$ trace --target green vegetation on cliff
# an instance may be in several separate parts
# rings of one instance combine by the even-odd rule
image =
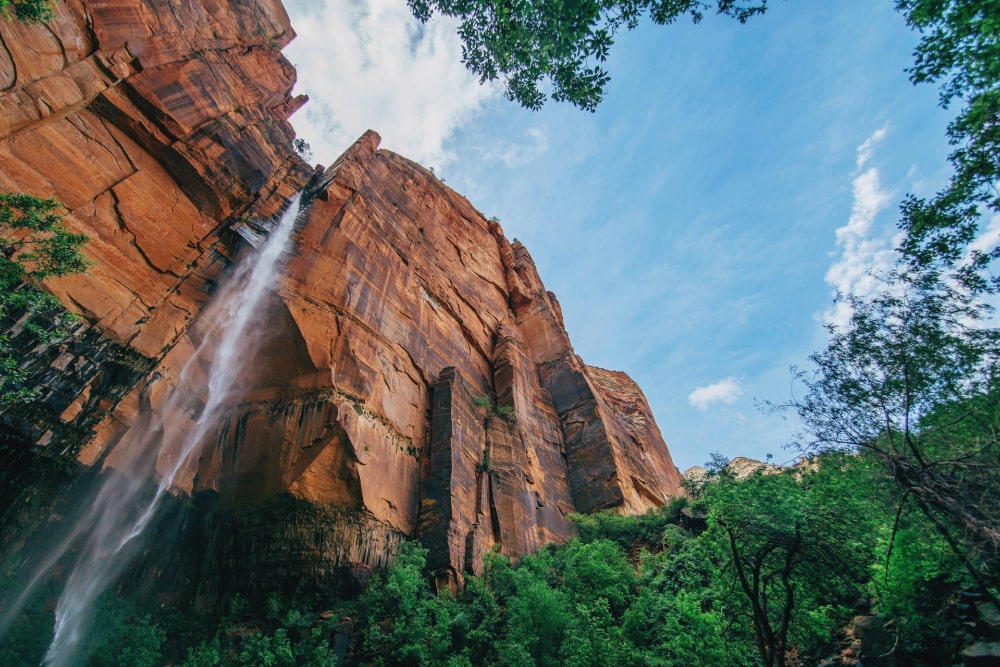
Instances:
[[[639,518],[603,513],[576,518],[582,537],[559,547],[551,546],[516,563],[494,554],[481,577],[471,577],[459,598],[432,595],[422,568],[424,550],[413,544],[406,545],[395,565],[375,581],[360,603],[359,663],[378,665],[615,665],[710,666],[814,664],[851,643],[852,618],[878,627],[867,638],[865,664],[937,664],[956,655],[962,630],[949,602],[974,583],[943,539],[913,505],[896,512],[894,483],[874,456],[832,452],[777,474],[758,473],[738,481],[721,468],[713,471],[692,513],[708,515],[706,529],[691,532],[678,525],[683,501]]]
[[[65,333],[68,316],[58,299],[40,288],[40,282],[46,278],[84,271],[89,264],[80,249],[88,239],[85,235],[71,233],[62,225],[61,205],[53,199],[43,199],[22,193],[0,193],[0,320],[17,317],[23,323],[22,327],[37,343],[46,342]],[[13,354],[9,337],[0,334],[0,406],[30,401],[38,390],[25,384],[26,376],[20,367],[17,355]],[[31,315],[43,313],[46,326],[33,321]]]
[[[22,22],[31,24],[44,22],[51,19],[54,15],[54,11],[47,0],[0,0],[0,16],[9,20],[18,20]]]

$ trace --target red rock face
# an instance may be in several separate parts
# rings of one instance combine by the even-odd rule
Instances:
[[[86,252],[95,264],[88,276],[52,282],[53,289],[112,339],[154,359],[175,341],[205,299],[203,280],[219,273],[211,249],[218,239],[214,233],[222,219],[263,199],[277,189],[287,196],[308,178],[308,168],[290,150],[294,134],[285,119],[305,99],[289,97],[296,73],[278,50],[294,36],[282,6],[276,1],[97,0],[83,5],[73,0],[53,4],[58,18],[41,27],[4,22],[0,60],[0,188],[56,197],[69,208],[68,225],[91,236]]]
[[[329,586],[388,563],[403,536],[418,536],[430,549],[429,561],[443,587],[460,586],[463,573],[478,572],[490,547],[517,556],[572,536],[567,514],[609,508],[639,513],[679,493],[680,477],[638,387],[624,374],[588,367],[573,352],[555,296],[545,290],[527,250],[420,166],[378,147],[378,135],[369,132],[310,185],[311,200],[299,220],[293,255],[262,322],[268,333],[239,384],[246,391],[180,480],[178,490],[218,499],[219,516],[206,543],[201,572],[212,592],[239,586],[224,581],[309,580]],[[235,246],[224,230],[240,216],[269,217],[310,180],[311,169],[291,152],[293,133],[285,118],[304,100],[289,96],[295,73],[278,50],[294,35],[278,0],[93,0],[68,0],[48,27],[5,24],[0,57],[0,188],[56,197],[68,206],[68,226],[89,235],[90,274],[59,279],[49,286],[86,320],[82,332],[59,349],[28,358],[45,388],[43,416],[29,423],[4,414],[5,425],[34,443],[74,455],[85,464],[113,465],[131,441],[127,427],[152,421],[198,341],[211,334],[198,317]]]
[[[285,118],[305,100],[289,95],[296,73],[278,50],[294,36],[282,5],[272,0],[183,0],[160,2],[151,0],[69,1],[53,3],[57,18],[43,25],[3,22],[0,58],[0,189],[59,199],[68,209],[67,226],[91,237],[85,252],[94,264],[87,274],[53,280],[48,286],[82,317],[85,331],[55,350],[23,349],[37,383],[44,388],[40,402],[29,411],[8,411],[0,419],[24,438],[63,455],[81,451],[81,460],[92,463],[137,415],[142,403],[161,399],[190,349],[183,336],[206,302],[231,251],[218,232],[230,215],[270,216],[309,179],[311,169],[291,149],[294,133]]]
[[[322,177],[317,195],[301,219],[295,250],[279,292],[282,305],[275,342],[258,364],[275,372],[260,373],[252,395],[224,429],[228,435],[204,458],[197,474],[199,488],[216,490],[234,512],[261,513],[281,494],[361,515],[387,535],[418,535],[431,550],[430,561],[442,586],[459,585],[463,572],[479,572],[484,553],[493,546],[514,557],[572,536],[569,513],[609,508],[640,513],[679,493],[680,478],[640,391],[626,375],[585,366],[573,352],[554,295],[545,291],[525,248],[507,243],[500,229],[422,167],[377,147],[378,136],[368,132]],[[369,545],[376,565],[386,561],[395,543]],[[332,567],[347,562],[346,546],[324,552]],[[332,525],[302,540],[331,544]]]

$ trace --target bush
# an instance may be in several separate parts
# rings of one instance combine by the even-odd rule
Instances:
[[[42,23],[54,18],[54,11],[46,0],[0,0],[0,15],[9,20],[15,19],[24,23],[31,24]]]
[[[455,602],[447,597],[434,597],[424,573],[426,550],[418,542],[404,542],[400,547],[395,560],[383,575],[374,580],[361,599],[363,636],[362,654],[375,665],[411,665],[420,667],[447,664],[449,655],[454,654],[452,643],[452,624],[461,620],[455,612]]]

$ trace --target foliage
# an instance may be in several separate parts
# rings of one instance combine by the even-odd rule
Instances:
[[[657,24],[667,25],[686,15],[697,24],[709,9],[743,23],[766,10],[767,0],[615,0],[610,2],[543,0],[498,3],[481,0],[407,0],[415,17],[425,22],[436,13],[460,20],[458,33],[463,43],[463,64],[483,82],[501,80],[508,98],[530,109],[539,109],[549,97],[557,101],[567,101],[582,109],[593,111],[602,99],[609,76],[604,67],[616,34],[621,29],[634,29],[645,16]]]
[[[473,402],[477,407],[486,408],[488,415],[498,417],[508,422],[512,423],[516,423],[516,415],[513,405],[499,404],[495,401],[494,397],[488,394],[473,396]]]
[[[38,342],[46,342],[64,334],[68,317],[57,298],[40,289],[40,282],[47,278],[86,270],[88,262],[79,249],[87,240],[86,235],[70,233],[63,227],[59,203],[52,199],[42,199],[21,193],[0,193],[0,319],[17,317],[25,319],[24,330]],[[30,401],[36,392],[25,384],[26,376],[12,352],[10,338],[0,335],[0,406]],[[54,328],[46,329],[31,320],[30,316],[37,313],[51,315],[55,322]]]
[[[720,564],[724,562],[724,555],[713,541],[693,537],[676,527],[671,533],[667,549],[656,555],[646,555],[641,565],[636,599],[623,616],[622,625],[626,636],[636,648],[640,664],[673,667],[692,665],[748,665],[753,663],[749,638],[745,633],[734,632],[725,619],[725,582],[721,576]]]
[[[853,313],[849,325],[843,330],[829,325],[830,341],[826,350],[811,356],[816,371],[798,374],[808,390],[806,397],[794,404],[811,431],[810,447],[820,448],[833,446],[870,449],[896,456],[908,454],[923,460],[918,424],[922,416],[929,414],[935,407],[978,394],[989,387],[996,358],[993,332],[975,326],[988,312],[974,302],[969,294],[932,277],[920,280],[895,275],[888,290],[870,299],[846,297]]]
[[[167,634],[147,611],[140,610],[135,604],[112,595],[104,595],[97,604],[95,631],[87,637],[80,651],[81,657],[86,656],[85,664],[89,667],[157,667],[163,664],[162,648]],[[53,581],[39,588],[28,602],[24,611],[6,631],[0,643],[0,663],[6,667],[37,667],[42,661],[53,635],[54,616],[51,604],[59,594],[59,588]]]
[[[313,157],[312,149],[309,143],[302,138],[296,138],[293,142],[293,149],[299,157],[301,157],[304,161],[309,162]]]
[[[828,470],[841,462],[830,459],[821,461],[815,470],[805,473],[794,469],[776,474],[757,473],[740,482],[723,476],[705,488],[710,528],[705,539],[714,539],[729,554],[725,575],[740,594],[729,600],[731,607],[748,620],[762,665],[784,667],[792,646],[809,651],[847,616],[843,606],[854,601],[863,591],[874,548],[864,540],[865,505],[846,485],[837,483],[843,477]]]
[[[814,372],[799,374],[807,389],[805,397],[792,402],[812,436],[806,447],[813,451],[836,448],[868,452],[877,458],[897,485],[900,502],[912,502],[960,558],[980,585],[996,585],[1000,571],[996,561],[1000,548],[1000,510],[994,502],[998,464],[997,421],[999,394],[994,382],[997,366],[998,332],[980,325],[988,311],[975,301],[972,294],[933,275],[916,277],[898,275],[886,291],[869,300],[850,298],[854,313],[846,330],[830,329],[831,337],[827,350],[811,356],[816,365]]]
[[[516,415],[513,406],[500,404],[495,407],[495,414],[500,418],[512,423],[516,422]]]
[[[917,512],[905,512],[896,531],[884,531],[878,546],[878,554],[873,571],[873,585],[877,592],[877,611],[881,616],[894,619],[899,643],[912,653],[922,653],[935,650],[953,636],[955,630],[941,614],[941,601],[956,596],[959,590],[969,584],[961,563],[944,540],[923,521]]]
[[[6,626],[0,627],[0,663],[6,667],[36,667],[40,665],[53,636],[54,614],[48,603],[59,593],[58,587],[51,581],[40,586],[26,602],[20,615]],[[8,574],[3,577],[0,589],[8,596],[18,590],[17,581]]]
[[[336,664],[335,653],[329,645],[333,629],[331,623],[314,614],[304,612],[294,604],[295,594],[292,606],[287,606],[277,597],[269,598],[266,619],[254,618],[248,611],[247,605],[238,597],[231,602],[228,616],[222,621],[220,629],[210,638],[188,648],[181,667],[331,667]]]
[[[366,618],[362,650],[364,655],[375,665],[411,665],[418,666],[447,664],[449,649],[452,643],[453,603],[446,597],[433,597],[423,571],[427,551],[416,542],[406,542],[400,547],[395,560],[378,582],[373,584],[361,598],[360,603]]]
[[[900,639],[913,650],[931,649],[942,644],[940,601],[970,581],[994,595],[1000,580],[1000,506],[995,503],[1000,456],[997,438],[1000,414],[1000,391],[995,383],[999,334],[981,295],[1000,291],[1000,278],[993,270],[1000,251],[993,232],[1000,208],[1000,7],[998,0],[897,0],[896,7],[921,37],[910,73],[913,83],[939,83],[941,106],[959,106],[947,132],[954,150],[948,158],[954,172],[947,186],[931,198],[906,197],[901,207],[901,268],[889,278],[885,290],[871,298],[842,297],[855,313],[845,330],[831,329],[829,347],[812,357],[816,370],[799,375],[807,389],[805,397],[791,401],[811,434],[805,450],[848,449],[879,463],[888,485],[881,509],[894,518],[879,536],[879,555],[874,584],[880,613],[894,616]]]
[[[44,23],[54,17],[54,11],[47,0],[0,0],[0,15],[8,20],[17,20],[29,24]]]
[[[559,664],[569,667],[588,667],[601,664],[624,665],[633,662],[632,656],[634,649],[625,639],[621,628],[615,623],[607,599],[599,598],[589,603],[580,602],[574,605],[567,626],[567,631],[560,649],[560,657]]]
[[[163,663],[161,650],[166,638],[166,631],[156,624],[148,613],[138,613],[135,608],[111,596],[105,596],[99,607],[95,626],[98,630],[92,641],[97,644],[97,648],[88,662],[88,667],[157,667]]]
[[[236,598],[216,630],[196,620],[199,630],[113,599],[103,601],[89,651],[92,665],[178,664],[185,667],[326,666],[337,664],[334,637],[340,617],[355,618],[354,656],[367,665],[603,666],[706,667],[760,666],[759,633],[764,624],[754,622],[755,604],[776,636],[787,613],[784,645],[774,641],[773,665],[794,653],[818,655],[817,649],[851,613],[848,605],[868,592],[879,614],[895,619],[902,639],[915,648],[929,647],[954,628],[939,622],[941,597],[953,595],[966,581],[946,544],[913,511],[903,515],[892,542],[892,506],[884,491],[892,485],[872,458],[832,452],[786,474],[756,475],[741,481],[717,471],[706,485],[703,502],[709,513],[711,528],[695,535],[674,524],[681,501],[639,517],[604,514],[574,518],[582,536],[559,546],[550,545],[515,562],[499,553],[488,553],[482,576],[469,576],[460,596],[434,595],[425,569],[426,551],[417,543],[403,543],[393,564],[375,578],[357,603],[317,615],[298,590],[288,602],[276,594],[256,611]],[[37,664],[52,634],[51,590],[29,606],[38,623],[15,626],[0,647],[0,661],[15,666]],[[760,582],[757,595],[740,581],[739,568]]]
[[[1000,276],[989,277],[989,264],[1000,255],[1000,248],[994,240],[980,248],[976,242],[984,216],[1000,213],[1000,198],[997,187],[1000,176],[1000,19],[1000,0],[897,0],[896,7],[922,36],[915,53],[915,65],[909,70],[913,83],[939,82],[941,105],[946,107],[957,102],[961,107],[947,129],[949,141],[955,148],[949,157],[954,173],[948,185],[931,199],[910,196],[903,202],[901,226],[906,235],[901,248],[914,268],[955,269],[966,285],[979,289],[995,290],[1000,288]]]
[[[638,545],[652,551],[659,551],[663,546],[665,531],[678,522],[681,510],[688,504],[687,497],[681,496],[673,499],[665,505],[639,516],[628,516],[613,510],[606,510],[588,514],[576,514],[568,516],[576,528],[583,542],[592,542],[598,540],[609,540],[614,542],[621,548],[627,551]]]
[[[422,572],[423,549],[408,545],[383,577],[376,580],[363,598],[364,660],[372,664],[422,664],[539,666],[584,665],[746,665],[751,648],[737,632],[725,635],[721,610],[712,607],[721,596],[717,589],[720,557],[710,543],[691,537],[675,526],[667,548],[657,539],[658,554],[645,553],[639,568],[616,541],[586,537],[557,547],[550,546],[515,563],[497,552],[488,555],[482,577],[469,577],[462,597],[433,599]],[[614,522],[619,535],[643,535],[654,524],[657,534],[668,532],[661,512]]]
[[[458,664],[533,665],[598,664],[581,662],[595,650],[604,651],[608,646],[583,643],[572,646],[564,644],[571,631],[588,623],[601,625],[614,608],[621,609],[630,595],[634,573],[621,552],[608,541],[585,546],[577,542],[564,553],[549,549],[525,558],[516,569],[505,557],[495,554],[489,557],[487,569],[482,578],[470,578],[462,600],[432,596],[422,572],[424,550],[417,545],[405,544],[395,562],[361,599],[365,610],[364,654],[371,663],[427,665]],[[600,633],[587,633],[596,639]]]
[[[741,481],[727,474],[722,464],[706,484],[704,501],[712,524],[698,536],[670,522],[682,503],[635,518],[607,513],[573,518],[581,538],[528,555],[515,564],[499,553],[488,555],[483,576],[467,578],[466,591],[458,598],[433,598],[423,571],[423,549],[406,546],[399,561],[365,593],[364,656],[371,664],[582,665],[724,666],[790,664],[791,655],[814,655],[855,612],[853,604],[867,596],[881,615],[895,619],[903,637],[917,650],[937,634],[941,600],[926,592],[954,591],[966,581],[940,538],[926,532],[916,513],[905,516],[895,554],[886,554],[893,525],[892,482],[876,458],[831,451],[783,474],[758,474]],[[636,561],[630,559],[636,548],[651,543],[652,552],[644,548]],[[919,544],[930,536],[928,553],[921,553]]]
[[[94,628],[82,641],[76,656],[79,664],[88,667],[156,667],[167,664],[189,667],[258,667],[264,665],[294,665],[302,667],[332,667],[336,662],[329,646],[330,629],[325,622],[295,609],[281,612],[280,617],[253,621],[238,599],[216,631],[213,625],[214,619],[142,605],[111,591],[98,600]],[[20,615],[7,626],[0,629],[0,665],[7,667],[36,667],[40,664],[53,638],[54,604],[61,592],[59,582],[52,580],[40,586],[28,601]],[[9,575],[0,582],[0,591],[11,592],[19,590]],[[211,636],[203,641],[207,631]]]

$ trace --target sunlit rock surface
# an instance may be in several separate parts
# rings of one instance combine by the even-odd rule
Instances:
[[[156,357],[175,340],[205,299],[204,280],[216,274],[210,251],[219,221],[277,189],[288,195],[309,176],[305,166],[290,149],[294,134],[285,119],[304,99],[290,97],[295,71],[278,50],[294,36],[281,2],[101,0],[84,4],[72,0],[52,4],[58,18],[40,27],[4,21],[0,59],[0,188],[59,198],[70,210],[68,225],[91,236],[86,252],[95,264],[87,278],[68,278],[52,284],[57,293],[115,340],[148,357]]]
[[[777,474],[787,470],[789,466],[776,465],[745,457],[735,457],[726,464],[725,470],[737,480],[742,480],[757,474]],[[697,485],[704,484],[709,478],[709,471],[703,466],[692,466],[683,472],[682,479]],[[794,466],[800,469],[811,465],[808,459],[801,459]]]
[[[290,148],[294,135],[285,119],[304,100],[290,96],[295,72],[278,50],[294,36],[278,1],[72,1],[56,4],[57,19],[45,27],[4,24],[0,65],[0,188],[56,197],[68,206],[67,225],[92,237],[86,251],[95,264],[87,275],[56,279],[49,286],[83,318],[77,336],[57,347],[23,351],[44,393],[33,410],[4,413],[4,434],[91,465],[112,467],[145,424],[152,424],[196,344],[218,334],[199,314],[231,259],[248,248],[230,228],[272,216],[294,192],[311,183],[287,270],[258,325],[265,333],[226,418],[181,476],[177,493],[195,495],[201,517],[195,537],[185,537],[184,567],[195,571],[187,585],[207,599],[258,586],[303,580],[347,590],[387,563],[405,535],[423,540],[441,586],[459,586],[464,573],[479,571],[490,547],[517,556],[573,534],[567,514],[609,508],[640,513],[679,493],[680,479],[640,389],[624,374],[586,366],[573,352],[555,296],[545,290],[527,250],[422,167],[378,146],[378,135],[368,132],[330,168],[316,175]],[[204,396],[189,396],[192,415]],[[160,470],[174,452],[161,452]]]
[[[431,561],[445,584],[479,569],[484,552],[493,546],[516,556],[571,536],[567,514],[613,507],[640,513],[678,493],[680,479],[639,388],[626,375],[585,366],[573,352],[554,295],[545,291],[526,249],[505,239],[501,229],[419,165],[377,147],[378,135],[367,133],[325,174],[304,216],[269,325],[271,342],[262,349],[254,376],[245,379],[250,398],[234,412],[219,441],[203,454],[195,488],[214,490],[237,514],[261,511],[285,493],[312,504],[351,510],[386,528],[384,549],[373,543],[368,558],[382,565],[395,544],[386,535],[419,535],[432,550]],[[321,551],[338,564],[357,557],[334,546]],[[301,535],[303,540],[328,542],[335,522],[327,529]]]
[[[30,411],[4,415],[4,420],[33,442],[73,454],[97,432],[117,433],[116,419],[130,422],[144,400],[155,400],[161,389],[121,399],[153,366],[172,351],[213,290],[229,251],[217,232],[227,216],[244,213],[270,215],[309,178],[310,169],[290,148],[294,133],[285,118],[305,100],[290,96],[296,73],[278,50],[294,36],[280,2],[111,0],[83,3],[70,0],[53,4],[57,17],[45,25],[27,26],[15,21],[3,21],[0,63],[0,189],[59,199],[69,209],[66,225],[91,237],[85,252],[94,264],[87,275],[54,280],[48,286],[82,317],[87,332],[59,349],[29,350],[25,338],[17,345],[32,363],[36,382],[44,389],[40,400]],[[166,362],[156,374],[169,380],[173,366]],[[83,457],[92,462],[98,449]]]

